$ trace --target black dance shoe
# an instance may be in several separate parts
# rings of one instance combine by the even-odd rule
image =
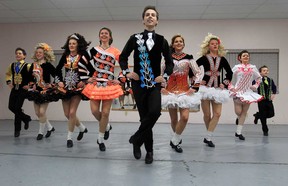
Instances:
[[[105,131],[104,136],[104,140],[107,140],[108,139],[110,134],[110,130],[112,130],[112,126],[110,124],[110,127],[108,131]]]
[[[38,134],[37,138],[35,139],[39,140],[42,140],[43,138],[43,134]]]
[[[87,133],[88,131],[88,129],[86,127],[85,130],[83,132],[79,132],[79,134],[77,138],[78,141],[82,140],[82,139],[84,135],[84,133]]]
[[[19,137],[20,135],[20,131],[14,131],[14,137]]]
[[[254,118],[255,116],[254,120],[254,124],[257,124],[258,123],[258,119],[260,118],[257,117],[257,113],[253,114]]]
[[[235,137],[237,137],[241,140],[245,140],[245,137],[241,134],[239,134],[235,133]]]
[[[106,148],[104,143],[99,143],[97,139],[97,143],[99,146],[99,150],[102,151],[106,151]]]
[[[27,119],[29,120],[24,121],[24,128],[25,130],[29,129],[29,123],[31,120],[31,118]]]
[[[45,138],[49,138],[51,135],[51,133],[55,131],[55,130],[54,126],[51,130],[47,131],[46,136],[45,134]]]
[[[210,140],[209,142],[205,137],[203,141],[205,143],[210,147],[215,147],[215,144]]]
[[[178,145],[174,145],[172,141],[170,141],[170,145],[176,152],[181,153],[183,152],[183,150],[180,145],[180,142]]]
[[[67,140],[67,148],[72,148],[73,146],[73,141],[71,140]]]
[[[153,160],[153,152],[147,152],[145,158],[145,164],[152,164]]]
[[[136,159],[140,159],[141,157],[141,147],[137,145],[136,146],[133,142],[133,154],[135,158]]]

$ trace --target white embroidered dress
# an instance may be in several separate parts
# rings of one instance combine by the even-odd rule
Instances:
[[[235,65],[232,69],[233,75],[233,81],[236,84],[232,84],[229,86],[229,90],[234,89],[235,89],[235,92],[230,91],[230,94],[234,99],[237,98],[242,102],[250,103],[255,102],[257,102],[263,99],[263,96],[262,96],[255,92],[251,89],[252,86],[256,88],[257,89],[261,81],[261,76],[257,69],[255,65],[247,64],[237,64],[239,65]],[[254,80],[256,82],[253,86],[252,84]]]

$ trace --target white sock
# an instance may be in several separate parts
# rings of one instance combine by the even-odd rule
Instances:
[[[72,140],[73,134],[73,132],[68,131],[67,140]]]
[[[106,127],[106,131],[109,131],[110,129],[110,124],[108,123]]]
[[[174,134],[172,138],[172,140],[171,140],[174,145],[178,145],[179,144],[181,139],[181,135],[179,135],[175,133]]]
[[[237,125],[237,129],[236,132],[238,135],[242,134],[242,131],[243,125]]]
[[[207,135],[206,140],[211,141],[213,136],[213,132],[209,131],[207,131]]]
[[[42,134],[44,133],[45,125],[47,123],[40,123],[39,121],[39,132],[37,133]]]
[[[98,138],[98,143],[104,143],[104,133],[100,133],[99,131]]]
[[[79,126],[78,127],[81,133],[82,132],[84,131],[86,127],[80,122]]]
[[[53,126],[51,124],[49,120],[46,120],[46,124],[48,131],[52,130]]]

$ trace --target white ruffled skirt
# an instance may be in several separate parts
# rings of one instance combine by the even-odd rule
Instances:
[[[187,95],[186,93],[178,94],[170,93],[166,95],[161,94],[162,104],[162,108],[186,108],[198,110],[199,106],[201,102],[201,94],[197,92],[191,95]]]
[[[216,104],[217,103],[226,103],[231,100],[230,94],[228,90],[226,89],[217,88],[204,86],[200,86],[199,91],[198,91],[201,95],[202,96],[202,100],[214,100]]]
[[[261,101],[263,98],[263,96],[259,95],[259,94],[252,91],[246,91],[248,92],[241,93],[237,92],[236,94],[231,92],[231,96],[235,99],[236,97],[236,99],[238,98],[241,102],[250,103],[248,104]]]

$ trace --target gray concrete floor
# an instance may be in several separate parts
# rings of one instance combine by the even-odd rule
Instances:
[[[14,138],[13,133],[14,128],[12,120],[0,120],[0,174],[1,186],[44,186],[48,185],[71,186],[87,185],[104,186],[117,185],[122,186],[147,186],[173,185],[212,186],[282,186],[287,185],[288,179],[287,175],[288,169],[287,135],[288,125],[269,125],[270,130],[269,137],[263,137],[261,130],[261,125],[246,124],[243,133],[247,141],[240,141],[234,137],[235,124],[219,124],[215,132],[214,140],[216,148],[207,147],[202,141],[205,134],[205,128],[203,124],[188,124],[183,134],[182,154],[177,153],[169,146],[170,134],[170,124],[157,124],[154,128],[154,163],[147,166],[144,161],[145,151],[143,147],[141,160],[135,160],[132,153],[132,145],[128,143],[129,136],[138,128],[138,123],[112,123],[113,128],[109,140],[105,142],[107,150],[101,153],[96,143],[98,123],[84,122],[89,131],[80,142],[77,142],[78,129],[75,130],[74,139],[74,148],[66,149],[66,141],[67,129],[66,122],[51,121],[56,130],[50,138],[36,141],[38,126],[37,121],[32,121],[28,130],[22,130],[19,138]]]

